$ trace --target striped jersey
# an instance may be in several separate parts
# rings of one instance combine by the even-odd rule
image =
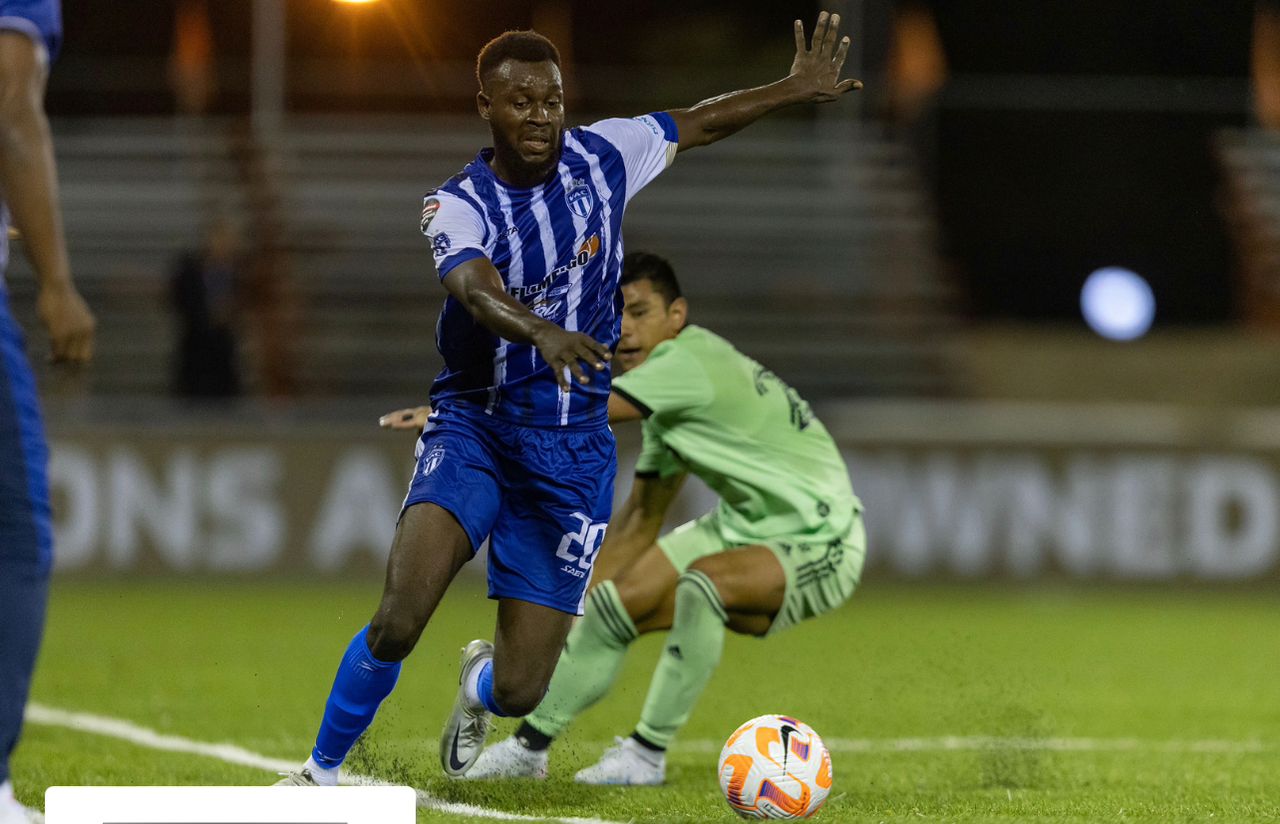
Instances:
[[[522,190],[501,182],[489,167],[493,149],[484,149],[463,171],[424,197],[421,230],[429,240],[438,273],[442,281],[458,264],[485,256],[498,271],[509,294],[546,320],[594,338],[612,350],[619,340],[622,302],[618,286],[623,254],[622,219],[629,200],[672,163],[677,147],[676,125],[667,113],[655,113],[632,119],[611,119],[564,131],[558,170],[539,186]],[[449,295],[437,322],[436,342],[445,364],[430,389],[433,408],[460,402],[475,405],[496,418],[536,427],[591,427],[607,423],[608,373],[591,372],[591,382],[562,392],[551,369],[533,346],[502,340],[477,323],[461,303]]]

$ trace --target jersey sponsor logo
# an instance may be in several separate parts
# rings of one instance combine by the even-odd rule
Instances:
[[[439,467],[442,462],[444,457],[445,449],[442,444],[434,444],[423,457],[421,462],[422,468],[421,473],[423,477],[429,476]]]
[[[568,292],[568,286],[551,288],[556,279],[572,270],[586,265],[599,254],[601,243],[598,235],[592,235],[582,243],[572,259],[567,263],[555,268],[540,282],[527,286],[509,287],[508,291],[513,297],[526,302],[532,298],[541,296],[544,301]]]
[[[564,302],[559,300],[549,301],[544,300],[533,305],[531,309],[535,315],[545,320],[552,320],[557,314],[563,306]]]
[[[572,516],[579,521],[579,527],[576,532],[569,532],[564,535],[556,552],[556,556],[567,563],[559,570],[578,578],[583,578],[590,570],[604,537],[608,523],[593,523],[589,517],[576,511]],[[581,554],[575,554],[575,550],[579,550]]]
[[[597,255],[600,249],[600,239],[598,235],[592,235],[581,244],[575,256],[575,260],[579,266],[587,265],[585,264]]]
[[[530,305],[530,309],[538,316],[547,320],[553,320],[565,305],[565,301],[560,299],[569,292],[570,287],[566,284],[548,290],[536,301]]]
[[[446,232],[440,232],[432,239],[432,246],[433,252],[437,257],[445,255],[451,247],[451,240]]]
[[[656,135],[665,138],[665,134],[655,118],[649,115],[642,115],[633,119],[645,125]]]
[[[426,197],[424,201],[421,218],[420,229],[423,234],[427,233],[431,222],[439,210],[441,204],[437,198],[431,197]]]
[[[566,194],[566,201],[569,208],[578,217],[585,218],[590,215],[595,204],[594,196],[589,186],[582,179],[574,179],[573,184]]]

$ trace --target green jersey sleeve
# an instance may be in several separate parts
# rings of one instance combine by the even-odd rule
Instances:
[[[702,364],[675,339],[663,342],[654,348],[644,363],[613,380],[612,389],[639,409],[647,417],[654,416],[660,421],[668,421],[706,406],[713,399],[713,388]]]
[[[663,443],[655,425],[647,418],[642,424],[642,445],[636,464],[635,475],[645,477],[667,478],[686,472],[686,468],[671,449]]]

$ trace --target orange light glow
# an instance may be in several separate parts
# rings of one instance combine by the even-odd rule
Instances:
[[[378,1],[376,0],[334,0],[334,2],[350,5],[367,5]]]

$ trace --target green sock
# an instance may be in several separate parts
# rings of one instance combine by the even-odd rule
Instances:
[[[636,731],[648,742],[666,748],[688,717],[719,662],[723,648],[727,616],[723,602],[711,579],[697,570],[687,570],[680,577],[677,584],[673,627],[668,635],[664,651],[655,670]]]
[[[613,581],[605,581],[591,590],[587,597],[584,613],[570,632],[545,696],[537,708],[525,720],[535,729],[550,737],[558,736],[576,716],[601,698],[607,691],[615,679],[629,644],[638,637],[637,629],[625,609]]]

